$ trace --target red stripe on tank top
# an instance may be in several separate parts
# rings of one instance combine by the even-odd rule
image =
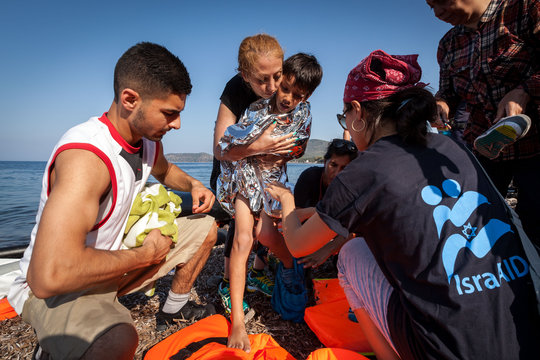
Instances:
[[[98,120],[100,121],[107,126],[111,135],[119,145],[129,153],[133,154],[137,153],[140,149],[140,145],[139,147],[134,147],[127,143],[125,139],[119,134],[117,130],[107,117],[107,113],[104,113]]]
[[[86,150],[91,152],[95,154],[104,162],[108,169],[111,181],[113,196],[111,208],[107,214],[99,223],[95,224],[91,230],[92,231],[96,230],[104,225],[109,218],[110,218],[115,207],[117,196],[117,183],[116,174],[112,163],[105,153],[96,147],[92,145],[85,143],[68,143],[60,146],[54,154],[47,170],[48,173],[47,178],[47,198],[50,193],[50,181],[52,168],[57,156],[63,151],[73,149],[77,149]]]

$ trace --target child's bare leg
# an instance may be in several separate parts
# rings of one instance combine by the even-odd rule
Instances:
[[[254,223],[253,217],[246,199],[240,195],[236,198],[235,205],[235,232],[229,265],[230,281],[231,307],[231,315],[232,327],[227,346],[231,348],[237,348],[249,352],[250,350],[250,345],[244,322],[243,301],[246,272],[246,265],[253,243],[252,231]]]
[[[257,255],[256,255],[253,262],[253,269],[259,270],[263,270],[264,269],[266,264],[263,259],[262,259]]]
[[[287,247],[283,237],[274,224],[273,220],[262,210],[260,224],[257,229],[257,237],[259,242],[269,248],[281,261],[285,268],[292,268],[293,264],[293,258]]]
[[[230,259],[229,257],[225,257],[224,260],[224,277],[225,279],[229,279],[230,277],[229,269],[230,263]]]

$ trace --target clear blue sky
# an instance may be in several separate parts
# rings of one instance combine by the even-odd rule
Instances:
[[[298,52],[311,53],[319,59],[324,71],[322,83],[311,98],[313,117],[312,138],[328,140],[342,135],[334,115],[341,111],[344,82],[349,71],[373,50],[381,49],[391,54],[417,53],[423,70],[422,81],[430,83],[434,92],[438,86],[438,69],[436,54],[438,41],[451,26],[435,18],[423,0],[291,1],[193,1],[170,0],[148,1],[32,1],[3,1],[0,7],[0,115],[2,127],[0,131],[0,160],[46,160],[59,137],[69,128],[107,110],[113,98],[112,79],[116,61],[126,49],[140,41],[151,41],[165,46],[182,60],[190,73],[194,87],[182,116],[181,130],[167,133],[163,141],[165,152],[211,152],[212,135],[221,93],[225,84],[235,73],[238,46],[244,37],[261,32],[276,36],[284,48],[286,57]]]

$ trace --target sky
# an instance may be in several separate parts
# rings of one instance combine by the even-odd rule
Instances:
[[[246,1],[166,0],[144,1],[137,0],[49,1],[30,0],[26,1],[1,1],[0,9],[0,161],[46,161],[59,138],[68,128],[108,111],[113,98],[113,72],[117,59],[131,46],[142,41],[155,42],[166,47],[183,61],[190,74],[193,90],[181,115],[181,129],[167,133],[163,140],[165,153],[193,152],[211,152],[214,125],[223,89],[228,80],[236,73],[238,47],[243,38],[258,33],[266,33],[276,37],[285,51],[285,58],[300,51],[315,55],[324,69],[323,80],[310,99],[313,121],[311,138],[327,140],[341,136],[342,131],[334,115],[342,110],[343,89],[348,72],[373,50],[381,49],[390,54],[419,54],[419,62],[423,70],[422,81],[428,83],[434,93],[438,87],[438,67],[436,56],[438,42],[451,26],[437,19],[423,0],[289,1]]]

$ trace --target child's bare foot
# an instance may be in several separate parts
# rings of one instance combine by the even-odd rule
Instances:
[[[231,333],[228,339],[227,347],[232,348],[242,349],[247,353],[249,353],[251,349],[249,339],[243,323],[238,326],[232,326]]]

